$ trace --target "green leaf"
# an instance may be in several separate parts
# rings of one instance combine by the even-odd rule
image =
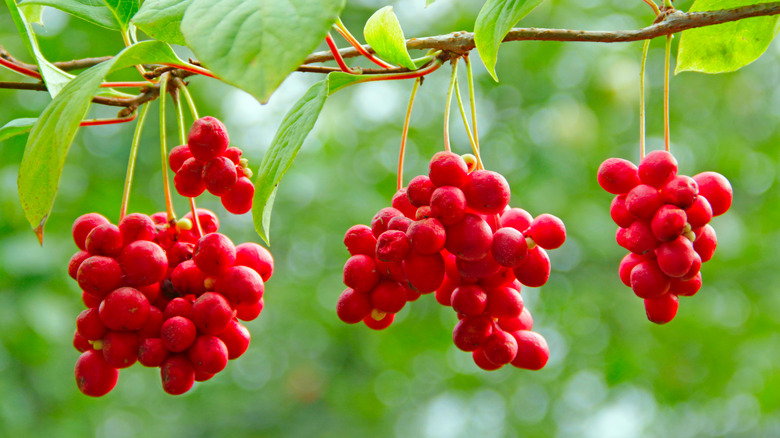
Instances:
[[[224,0],[216,2],[212,0],[194,0],[185,13],[181,26],[185,40],[202,62],[224,81],[245,90],[262,102],[266,101],[287,75],[296,69],[309,53],[321,43],[343,7],[344,0]]]
[[[426,0],[426,7],[434,3],[437,0]]]
[[[43,6],[39,5],[19,5],[19,8],[22,12],[29,23],[43,25],[42,15],[43,11]]]
[[[487,0],[481,9],[476,20],[474,34],[475,44],[482,62],[494,80],[498,81],[495,69],[497,58],[498,49],[503,39],[515,24],[530,12],[544,0]]]
[[[187,45],[181,30],[181,22],[187,8],[192,2],[192,0],[146,0],[141,7],[137,14],[133,17],[132,22],[140,29],[148,35],[158,40],[180,45]]]
[[[252,211],[255,228],[257,232],[264,241],[269,245],[270,225],[271,213],[278,185],[282,177],[291,165],[305,139],[313,127],[316,121],[328,95],[329,85],[329,78],[312,85],[309,89],[288,112],[283,120],[262,160],[255,183],[256,190],[254,195]]]
[[[184,64],[167,44],[155,41],[149,41],[136,44],[125,49],[114,57],[83,72],[66,85],[62,90],[43,111],[30,132],[19,171],[18,188],[21,203],[26,217],[42,242],[43,229],[53,204],[66,156],[81,121],[87,113],[93,96],[106,75],[116,70],[138,64],[160,64],[164,63]]]
[[[406,47],[406,41],[400,24],[393,10],[392,6],[387,6],[378,10],[368,19],[364,28],[364,36],[366,41],[380,57],[388,61],[407,68],[414,71],[417,67],[410,57]]]
[[[26,0],[21,3],[23,5],[40,5],[53,7],[97,25],[114,30],[126,31],[130,20],[139,8],[139,0]]]
[[[707,73],[719,73],[735,71],[759,58],[766,50],[780,29],[780,17],[776,16],[751,18],[717,25],[683,31],[680,39],[675,74],[685,71],[693,71]],[[695,11],[710,11],[762,3],[754,0],[696,0],[690,10]]]
[[[31,26],[20,12],[16,3],[14,0],[5,0],[18,31],[26,45],[31,55],[35,58],[44,82],[47,86],[48,91],[53,99],[60,91],[73,77],[73,76],[57,68],[46,59],[41,52],[36,38]]]
[[[4,140],[17,135],[23,134],[31,130],[32,126],[37,120],[37,118],[20,118],[11,121],[6,124],[0,128],[0,141]]]

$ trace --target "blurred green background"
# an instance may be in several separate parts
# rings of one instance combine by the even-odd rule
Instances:
[[[600,162],[611,156],[638,159],[638,86],[641,43],[614,44],[523,42],[502,45],[497,69],[501,82],[494,83],[474,55],[480,134],[486,167],[505,174],[513,190],[512,203],[536,215],[547,211],[565,220],[569,237],[564,247],[551,252],[554,273],[546,287],[522,291],[539,331],[549,342],[552,357],[546,369],[534,373],[508,367],[492,373],[481,371],[450,341],[456,315],[427,295],[405,307],[389,330],[377,332],[339,322],[334,307],[342,289],[341,268],[348,255],[342,244],[343,232],[354,223],[366,223],[394,194],[398,145],[411,82],[363,84],[333,95],[277,194],[271,236],[277,271],[266,286],[266,307],[260,318],[248,324],[253,338],[248,352],[221,373],[183,396],[171,397],[161,391],[158,370],[136,366],[122,371],[115,391],[97,400],[82,395],[76,388],[72,370],[78,355],[70,343],[81,306],[77,284],[67,276],[67,261],[76,248],[70,236],[70,224],[79,215],[96,210],[116,222],[133,124],[81,129],[71,149],[42,249],[24,219],[16,193],[16,177],[26,138],[18,137],[0,142],[0,398],[0,436],[193,437],[220,436],[295,437],[313,436],[486,437],[780,436],[780,198],[776,182],[780,152],[780,45],[774,43],[760,60],[736,73],[714,76],[686,73],[671,79],[672,150],[686,175],[714,169],[730,178],[736,194],[732,210],[713,221],[720,243],[714,259],[703,267],[704,286],[698,296],[682,299],[677,319],[663,327],[646,321],[643,305],[618,279],[617,266],[624,252],[614,241],[615,226],[608,215],[611,197],[597,186],[595,175]],[[192,78],[191,88],[202,114],[220,117],[255,170],[284,113],[319,76],[295,73],[263,107],[246,93],[206,78]],[[640,0],[562,0],[545,2],[521,23],[525,26],[589,29],[634,29],[652,22],[652,11]],[[39,34],[43,51],[52,61],[113,54],[123,47],[120,36],[47,8]],[[447,67],[425,79],[413,112],[405,179],[426,171],[428,158],[442,147],[442,116],[449,73]],[[392,1],[408,38],[472,29],[481,1],[440,0],[425,10],[423,0]],[[156,102],[145,129],[130,210],[151,213],[163,209]],[[653,42],[648,62],[648,141],[650,148],[662,148],[663,40]],[[50,99],[45,92],[0,90],[0,125],[17,117],[35,117]],[[229,216],[216,199],[208,194],[198,203],[219,213],[225,231],[235,242],[258,241],[249,216]],[[386,2],[350,0],[342,17],[357,36],[367,17]],[[0,43],[15,56],[29,60],[6,9],[0,7]],[[453,112],[452,132],[455,151],[470,151],[461,122]],[[94,117],[112,117],[117,109],[93,108]],[[2,69],[0,80],[19,80],[19,76]],[[138,80],[131,69],[112,77]],[[187,211],[184,199],[175,200],[178,213]],[[685,11],[692,0],[675,5]]]

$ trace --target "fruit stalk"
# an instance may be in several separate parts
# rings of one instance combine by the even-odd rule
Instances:
[[[131,146],[130,157],[129,157],[127,170],[120,212],[120,222],[126,215],[133,178],[134,170],[137,157],[137,154],[144,122],[150,107],[148,104],[141,109]]]

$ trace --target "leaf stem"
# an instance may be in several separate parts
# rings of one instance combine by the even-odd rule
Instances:
[[[166,73],[161,76],[160,95],[160,129],[161,151],[161,159],[165,200],[166,206],[167,219],[169,224],[175,224],[176,220],[169,183],[167,156],[168,155],[167,148],[166,117],[165,111],[166,107],[165,102],[165,96],[167,89],[169,74]]]
[[[404,122],[401,141],[397,177],[397,190],[400,190],[403,186],[403,167],[405,154],[405,150],[410,122],[410,118],[416,94],[422,79],[418,78],[415,81],[411,94]]]
[[[176,81],[179,86],[179,88],[182,92],[190,110],[192,116],[194,120],[198,120],[199,118],[197,109],[194,101],[187,87],[179,80]]]
[[[452,72],[450,82],[447,94],[444,115],[444,136],[443,136],[445,151],[451,152],[450,138],[449,127],[450,111],[453,93],[457,79],[457,66],[458,58],[454,58],[451,60]]]
[[[644,2],[648,4],[653,10],[656,16],[660,15],[661,12],[658,6],[655,2],[654,0],[644,0]]]
[[[182,145],[186,144],[186,134],[184,116],[183,110],[180,99],[173,99],[173,101],[177,116],[177,123],[179,138],[179,144]]]
[[[125,123],[135,120],[137,116],[137,112],[133,112],[129,117],[125,117],[105,119],[97,119],[85,120],[81,122],[79,126],[97,126],[114,124]]]
[[[221,79],[216,76],[209,70],[201,67],[190,64],[183,64],[165,63],[161,65],[177,68],[178,69],[187,71],[205,76],[216,79]]]
[[[104,82],[100,84],[100,87],[105,88],[138,88],[150,86],[150,82]]]
[[[187,143],[186,132],[186,126],[184,118],[183,106],[181,103],[181,99],[173,99],[177,114],[177,121],[179,137],[179,144],[183,145]],[[202,228],[197,213],[197,209],[194,197],[189,197],[189,202],[193,218],[193,225],[199,240],[203,235]],[[193,111],[193,117],[197,118],[197,113],[194,109],[194,103],[185,86],[180,80],[176,79],[174,82],[178,90],[185,94],[185,99],[192,104],[191,108]]]
[[[138,120],[131,145],[130,155],[128,160],[128,164],[120,212],[120,222],[126,215],[133,178],[135,165],[137,158],[137,154],[144,122],[150,107],[147,103],[140,111],[140,116]]]
[[[329,32],[326,36],[326,42],[333,55],[335,60],[339,67],[343,72],[351,74],[355,74],[355,72],[347,66],[344,60],[341,56],[338,47]]]
[[[362,55],[377,65],[383,68],[389,69],[395,67],[376,57],[363,47],[349,31],[340,19],[341,18],[337,18],[334,24],[334,27],[350,45],[351,45]]]
[[[650,40],[646,40],[643,44],[643,48],[641,61],[640,78],[640,84],[639,121],[640,135],[639,140],[640,156],[640,160],[644,158],[646,146],[646,119],[645,90],[646,64],[650,42]]]
[[[123,41],[126,47],[129,47],[133,45],[132,41],[130,39],[129,34],[127,31],[123,31],[119,33],[121,33]],[[146,73],[146,71],[142,65],[138,64],[135,67],[143,77]]]
[[[475,89],[473,79],[473,74],[469,56],[467,53],[464,57],[464,61],[467,67],[467,72],[468,86],[470,102],[472,120],[473,132],[473,136],[477,151],[480,149],[478,133],[477,122],[476,108],[475,97]]]
[[[459,85],[457,77],[455,79],[455,92],[462,120],[474,153],[476,157],[477,161],[477,169],[480,170],[485,168],[482,162],[479,149],[472,134],[471,128],[469,127],[468,120],[464,107],[459,88]]]
[[[0,65],[1,65],[11,70],[26,76],[31,77],[37,79],[42,79],[41,74],[36,71],[34,71],[5,59],[0,55]]]
[[[670,151],[670,125],[669,114],[670,74],[669,75],[670,65],[671,51],[672,35],[668,35],[666,40],[665,59],[664,84],[664,131],[665,147],[666,151]]]

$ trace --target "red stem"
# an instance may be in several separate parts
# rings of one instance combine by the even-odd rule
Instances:
[[[182,64],[164,63],[164,65],[177,68],[183,70],[202,75],[212,78],[220,79],[208,70],[203,68],[192,65]]]
[[[137,112],[133,112],[129,117],[124,118],[102,119],[85,120],[80,123],[80,126],[95,126],[115,124],[131,122],[137,118]]]
[[[137,88],[149,86],[151,82],[104,82],[100,84],[100,87],[105,88]]]
[[[37,72],[20,66],[12,62],[0,57],[0,65],[4,66],[12,70],[27,76],[38,79],[42,79],[41,74]]]
[[[411,113],[417,90],[421,81],[419,78],[415,82],[411,95],[404,123],[400,148],[398,168],[397,179],[397,190],[400,190],[403,186],[403,166],[405,154],[405,150],[410,122]]]
[[[193,224],[197,233],[198,240],[203,236],[202,229],[200,223],[194,198],[190,196],[190,205],[193,217]]]
[[[340,54],[337,46],[329,32],[326,37],[326,41],[329,48],[333,55],[335,60],[340,68],[343,72],[353,74],[353,72],[346,64],[343,58]]]
[[[393,66],[377,58],[363,47],[351,34],[338,26],[336,26],[336,29],[348,43],[354,47],[359,53],[377,65],[383,68],[394,68]]]

